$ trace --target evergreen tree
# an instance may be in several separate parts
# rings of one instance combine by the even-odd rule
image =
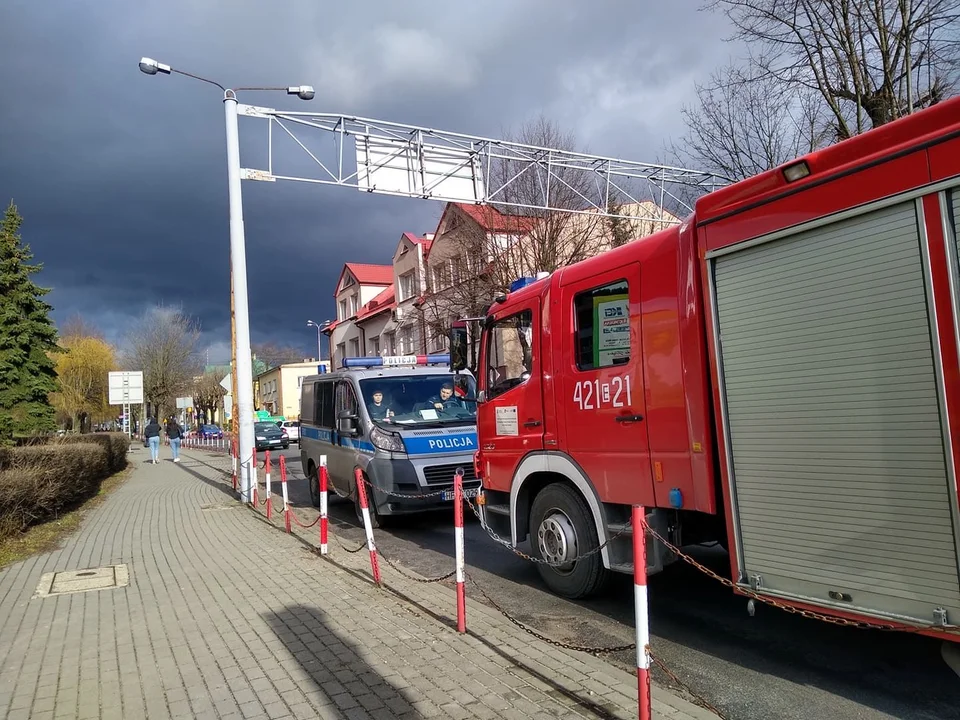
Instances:
[[[22,244],[19,232],[22,220],[12,200],[0,224],[0,442],[9,442],[13,435],[28,434],[54,429],[55,425],[54,410],[47,396],[56,389],[56,375],[54,353],[59,351],[56,330],[49,316],[52,307],[41,299],[50,291],[34,284],[30,278],[43,266],[28,264],[33,257],[28,245]]]

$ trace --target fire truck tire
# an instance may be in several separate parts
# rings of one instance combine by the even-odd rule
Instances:
[[[567,556],[579,556],[597,547],[599,542],[591,512],[585,501],[577,491],[568,485],[556,483],[544,487],[533,501],[530,513],[531,543],[534,556],[542,560],[561,560]],[[610,574],[604,567],[599,552],[567,565],[536,565],[545,584],[556,594],[571,599],[586,598],[601,591]]]

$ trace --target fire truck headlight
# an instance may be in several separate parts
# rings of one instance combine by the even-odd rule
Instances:
[[[374,446],[381,450],[401,453],[405,452],[405,446],[403,440],[399,434],[385,431],[376,426],[371,430],[370,439]]]

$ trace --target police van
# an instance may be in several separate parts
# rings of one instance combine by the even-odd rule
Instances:
[[[358,467],[374,489],[370,498],[371,517],[378,526],[386,517],[451,507],[453,496],[453,479],[458,467],[464,471],[464,495],[476,498],[480,483],[474,472],[473,455],[477,449],[475,380],[468,372],[452,373],[449,355],[344,358],[342,369],[304,378],[301,388],[300,460],[309,480],[311,500],[319,507],[318,471],[321,456],[326,455],[329,479],[340,495],[350,495],[360,512],[355,485],[355,471]]]

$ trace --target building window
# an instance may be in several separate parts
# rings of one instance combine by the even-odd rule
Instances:
[[[451,260],[453,282],[455,285],[468,280],[471,279],[471,274],[466,256],[457,256]]]
[[[376,356],[380,355],[380,337],[375,337],[371,339],[371,343],[372,355]]]
[[[359,305],[358,294],[355,294],[350,297],[351,316],[356,315],[359,309]]]
[[[434,290],[437,291],[445,289],[451,285],[450,274],[450,265],[446,262],[443,263],[435,267],[433,270]]]
[[[346,355],[346,347],[345,343],[338,343],[336,347],[336,360],[342,364],[342,360]]]
[[[401,355],[410,354],[414,352],[413,348],[414,344],[413,332],[412,328],[407,327],[400,330],[399,333],[400,336],[399,341],[399,351]]]
[[[359,344],[359,338],[355,338],[350,340],[350,351],[352,357],[358,357],[360,353]]]
[[[344,320],[348,317],[347,312],[347,302],[345,299],[339,301],[339,320]]]
[[[415,271],[410,271],[399,276],[400,291],[399,301],[401,302],[413,297],[416,293],[416,275]]]
[[[396,334],[391,332],[386,334],[385,341],[385,347],[387,355],[396,355]]]
[[[593,370],[627,363],[630,358],[630,324],[628,286],[627,281],[618,281],[576,295],[574,299],[574,309],[576,321],[576,362],[579,370]]]

